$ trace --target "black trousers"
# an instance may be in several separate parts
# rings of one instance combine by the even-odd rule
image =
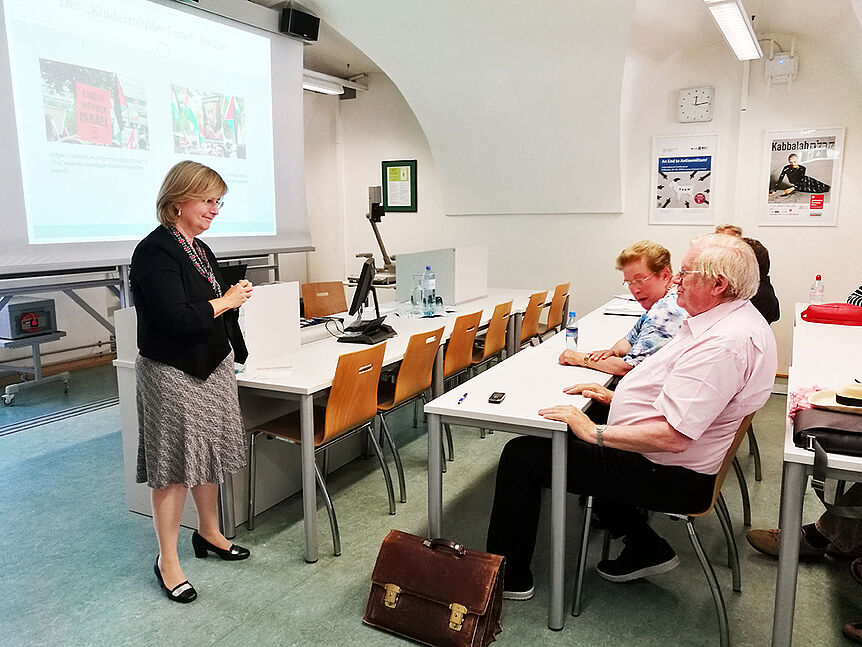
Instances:
[[[657,465],[639,454],[585,443],[571,436],[568,448],[567,488],[570,493],[594,496],[594,511],[615,537],[623,535],[638,542],[648,543],[659,539],[638,510],[642,508],[663,512],[689,512],[705,508],[711,500],[715,476],[702,474],[682,467]],[[519,579],[529,572],[536,541],[541,503],[541,489],[550,487],[552,445],[550,439],[522,436],[508,442],[502,453],[497,470],[495,493],[487,540],[487,551],[506,556],[506,573]]]

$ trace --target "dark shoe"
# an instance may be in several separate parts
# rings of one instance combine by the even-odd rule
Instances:
[[[621,553],[616,559],[602,561],[597,564],[596,569],[600,576],[612,582],[624,582],[664,573],[671,570],[679,565],[679,559],[670,545],[660,537],[653,547],[646,549],[640,546],[626,544]]]
[[[764,554],[774,557],[778,557],[779,553],[780,535],[780,530],[776,529],[753,529],[746,534],[747,540],[752,547]],[[800,561],[812,561],[820,559],[826,554],[826,547],[817,547],[810,544],[802,530],[800,528],[799,555]]]
[[[506,574],[504,582],[504,590],[502,595],[503,599],[523,601],[531,599],[535,593],[535,588],[533,584],[532,575],[528,573],[525,577],[517,579]]]
[[[180,603],[189,603],[193,601],[197,598],[197,593],[193,586],[186,580],[172,589],[168,589],[163,580],[159,565],[159,556],[157,556],[154,566],[154,571],[159,583],[169,599],[172,601]]]
[[[250,555],[250,551],[243,547],[232,544],[230,548],[226,550],[216,547],[205,539],[195,530],[192,536],[192,543],[196,558],[206,558],[209,551],[213,552],[223,560],[230,561],[234,561],[247,559]]]
[[[843,629],[843,633],[848,639],[859,644],[862,644],[862,622],[857,622],[855,623],[849,623],[844,625]]]
[[[847,561],[862,557],[862,549],[859,547],[848,553],[843,551],[831,543],[826,547],[826,554],[831,557],[838,560],[845,560]]]

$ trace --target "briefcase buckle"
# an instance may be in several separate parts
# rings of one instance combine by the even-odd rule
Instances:
[[[463,622],[463,618],[467,611],[466,607],[457,603],[453,603],[448,606],[451,612],[449,623],[450,630],[461,631]]]
[[[386,592],[385,591],[384,603],[386,607],[392,608],[396,607],[399,595],[401,591],[400,587],[392,583],[388,583],[384,585]]]

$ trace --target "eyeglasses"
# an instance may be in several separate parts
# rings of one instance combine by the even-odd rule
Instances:
[[[680,269],[676,274],[680,277],[680,281],[685,275],[690,274],[703,273],[703,272],[696,270],[686,270]]]
[[[220,210],[224,204],[224,199],[208,198],[202,198],[201,201],[210,207],[215,207]]]
[[[657,274],[654,272],[645,277],[633,279],[632,281],[623,280],[621,285],[628,288],[632,286],[638,287],[646,282],[651,278]]]

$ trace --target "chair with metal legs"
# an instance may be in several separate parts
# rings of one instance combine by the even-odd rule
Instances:
[[[449,387],[459,384],[462,378],[466,376],[472,363],[474,341],[481,320],[482,310],[457,317],[451,334],[445,347],[443,373],[445,391],[448,383]],[[450,461],[454,460],[454,448],[450,429],[448,424],[444,424],[447,445]]]
[[[547,291],[532,294],[530,297],[522,318],[520,339],[517,341],[520,347],[530,344],[535,340],[538,344],[539,318],[547,297]]]
[[[336,281],[327,282],[307,283],[301,286],[304,316],[308,318],[326,316],[346,311],[347,307],[343,283]]]
[[[507,329],[511,313],[512,300],[496,306],[485,333],[480,339],[478,335],[474,343],[470,373],[474,375],[478,374],[479,368],[502,360],[506,345],[506,339]],[[482,428],[480,434],[483,439],[486,435],[486,430]]]
[[[712,595],[718,618],[721,647],[728,647],[730,643],[727,613],[718,580],[696,532],[694,523],[697,519],[706,515],[714,508],[724,534],[728,553],[728,564],[732,571],[732,583],[734,591],[741,592],[741,579],[738,555],[730,518],[721,491],[725,477],[730,468],[737,451],[754,417],[754,412],[745,417],[736,432],[734,439],[725,456],[716,477],[711,501],[704,510],[694,512],[664,513],[676,518],[685,519],[690,540],[703,570]],[[586,501],[572,611],[572,616],[578,616],[580,612],[584,574],[586,562],[593,499],[590,495]],[[609,533],[606,533],[603,549],[602,559],[607,559],[609,546]]]
[[[564,325],[564,307],[569,290],[570,283],[556,285],[550,306],[549,304],[547,319],[546,323],[540,323],[537,334],[540,341],[544,340],[544,338],[558,332]]]
[[[374,433],[373,423],[377,410],[377,390],[386,344],[382,343],[363,350],[339,356],[326,407],[314,407],[314,453],[324,452],[335,443],[361,431],[366,430],[384,476],[389,502],[389,514],[395,514],[395,501],[391,476]],[[300,417],[298,410],[258,426],[251,431],[249,471],[249,503],[248,528],[253,530],[255,511],[256,457],[257,436],[261,435],[296,444],[301,444]],[[333,537],[334,555],[341,555],[340,537],[334,507],[326,486],[325,478],[315,461],[315,474],[329,517]]]
[[[444,328],[442,327],[436,330],[417,334],[411,336],[397,375],[395,382],[381,382],[377,393],[377,407],[380,420],[381,436],[385,438],[389,445],[395,461],[399,483],[400,499],[402,503],[406,502],[406,488],[403,468],[399,453],[386,421],[387,415],[400,408],[419,400],[425,401],[425,392],[431,387],[434,362],[436,354],[441,342]]]

